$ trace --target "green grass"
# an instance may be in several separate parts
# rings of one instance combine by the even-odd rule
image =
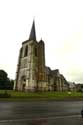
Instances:
[[[11,95],[11,98],[5,98],[7,99],[4,98],[0,98],[0,100],[83,100],[83,93],[81,92],[70,92],[72,93],[66,92],[20,92],[11,90],[7,90],[7,93]],[[4,93],[6,91],[4,90],[0,90],[0,93]]]

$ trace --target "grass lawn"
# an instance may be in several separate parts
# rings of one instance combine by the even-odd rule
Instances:
[[[0,98],[0,100],[83,100],[83,93],[81,92],[20,92],[11,90],[7,90],[7,93],[11,95],[11,97],[9,98]],[[5,90],[0,90],[0,93],[5,93]]]

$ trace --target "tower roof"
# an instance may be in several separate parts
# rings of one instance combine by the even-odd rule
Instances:
[[[35,25],[35,21],[33,19],[33,22],[30,34],[29,39],[29,40],[33,40],[36,41],[36,36]]]

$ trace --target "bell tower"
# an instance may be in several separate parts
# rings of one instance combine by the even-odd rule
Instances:
[[[22,41],[22,46],[19,53],[18,63],[17,67],[16,78],[15,89],[17,90],[19,90],[24,91],[22,90],[29,91],[35,91],[37,89],[41,90],[46,89],[46,81],[45,66],[45,59],[44,46],[44,42],[42,40],[39,42],[37,42],[36,37],[35,25],[35,21],[34,20],[32,26],[31,31],[29,37],[29,39],[23,42]]]

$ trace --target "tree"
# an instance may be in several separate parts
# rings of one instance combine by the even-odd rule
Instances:
[[[10,80],[10,89],[13,90],[14,82],[14,80]]]
[[[8,78],[8,74],[3,70],[0,70],[0,89],[13,89],[13,85],[12,81]]]
[[[7,80],[7,74],[4,70],[0,70],[0,80]]]

